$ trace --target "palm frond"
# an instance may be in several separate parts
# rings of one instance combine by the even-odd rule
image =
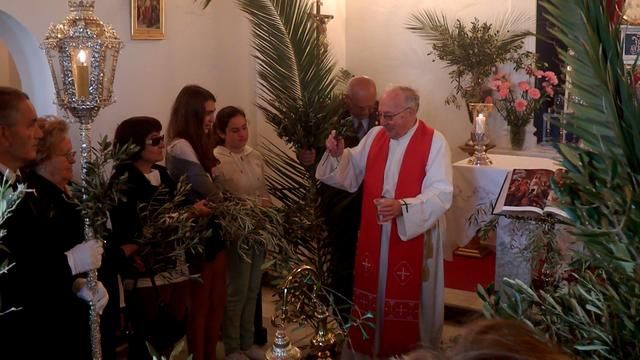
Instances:
[[[606,10],[605,2],[598,0],[549,0],[543,4],[549,11],[549,19],[555,27],[554,33],[569,50],[559,50],[562,58],[571,69],[571,103],[574,113],[565,117],[568,122],[564,126],[582,139],[582,146],[571,144],[557,145],[567,172],[561,186],[554,186],[566,211],[570,214],[577,243],[569,273],[564,282],[549,284],[540,289],[533,289],[519,281],[506,281],[505,301],[499,300],[492,305],[485,301],[486,310],[500,316],[517,318],[538,329],[578,358],[603,359],[617,359],[640,358],[640,345],[637,340],[640,335],[640,231],[639,150],[640,136],[638,102],[634,95],[631,80],[623,64],[619,28],[609,21],[611,14]],[[548,250],[564,256],[557,248],[553,247]]]
[[[293,158],[290,153],[279,147],[268,139],[264,138],[260,150],[264,157],[267,167],[270,171],[264,175],[266,180],[269,193],[285,205],[290,207],[304,202],[309,193],[310,183],[317,181],[310,177],[309,172],[301,166],[297,159]]]
[[[583,101],[571,103],[574,108],[580,115],[580,119],[568,119],[568,129],[583,139],[586,146],[598,152],[613,152],[618,160],[628,164],[635,173],[640,172],[640,144],[634,141],[640,134],[639,111],[630,82],[622,60],[621,44],[618,36],[619,28],[610,28],[605,11],[595,9],[593,4],[585,5],[590,8],[588,20],[577,16],[559,16],[561,12],[570,8],[575,11],[580,4],[571,3],[560,6],[551,2],[547,7],[553,23],[559,28],[553,33],[572,50],[573,56],[566,51],[560,51],[562,59],[572,68],[573,83],[572,94]],[[571,33],[561,30],[572,29]]]
[[[239,7],[248,15],[254,37],[253,46],[256,52],[258,83],[258,107],[264,114],[267,122],[274,127],[279,137],[296,148],[319,146],[323,143],[329,121],[335,118],[339,112],[340,100],[335,91],[337,83],[335,62],[317,33],[317,25],[312,16],[312,6],[310,2],[301,0],[238,0]]]

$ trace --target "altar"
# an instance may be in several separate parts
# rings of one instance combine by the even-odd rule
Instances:
[[[453,164],[453,181],[454,189],[452,207],[446,212],[447,230],[447,236],[445,242],[445,259],[452,260],[454,250],[458,247],[466,245],[476,235],[476,231],[488,220],[492,217],[492,206],[498,195],[508,172],[513,169],[548,169],[555,170],[561,166],[558,162],[550,158],[506,155],[489,154],[493,164],[488,166],[475,166],[468,164],[467,158]],[[511,220],[504,217],[500,217],[497,224],[495,246],[496,260],[495,283],[499,288],[502,278],[507,277],[521,280],[527,284],[531,278],[531,272],[528,260],[523,255],[523,250],[526,246],[529,233],[534,231],[537,223]]]

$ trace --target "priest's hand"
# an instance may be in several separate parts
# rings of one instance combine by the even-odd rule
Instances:
[[[344,139],[336,135],[336,130],[332,130],[327,139],[325,143],[326,148],[329,153],[332,157],[341,157],[344,150]]]
[[[403,214],[402,213],[401,203],[399,200],[387,198],[379,198],[374,200],[377,210],[380,223],[385,223],[390,221]]]
[[[73,282],[72,289],[77,296],[82,299],[88,302],[93,301],[96,307],[97,313],[101,315],[108,302],[109,298],[108,293],[101,282],[98,280],[96,288],[95,293],[91,291],[88,287],[87,280],[83,278],[78,278]]]

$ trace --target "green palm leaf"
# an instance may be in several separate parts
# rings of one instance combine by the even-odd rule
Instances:
[[[514,317],[534,326],[579,358],[600,359],[623,359],[640,358],[640,231],[640,114],[629,76],[623,63],[619,27],[610,24],[604,2],[600,0],[549,0],[543,5],[549,10],[549,19],[555,27],[554,34],[570,51],[559,51],[563,59],[571,69],[571,105],[575,113],[566,116],[565,128],[581,138],[583,145],[561,144],[557,147],[563,158],[563,164],[568,171],[562,186],[557,188],[566,211],[571,215],[577,242],[581,250],[574,253],[570,272],[566,273],[567,284],[548,283],[541,289],[533,290],[524,284],[511,281],[504,283],[512,292],[505,293],[507,300],[488,308],[501,316]],[[562,256],[558,249],[551,247],[548,251]],[[558,272],[560,268],[549,268],[549,273]]]
[[[340,99],[335,90],[337,85],[335,60],[326,49],[323,41],[317,32],[317,25],[312,16],[312,7],[310,2],[302,0],[238,0],[239,7],[248,15],[254,37],[253,46],[256,52],[258,80],[258,106],[265,116],[267,122],[274,127],[279,137],[296,148],[321,146],[328,131],[329,123],[338,116],[340,108]]]

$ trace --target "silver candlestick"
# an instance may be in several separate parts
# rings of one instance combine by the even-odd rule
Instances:
[[[468,161],[468,163],[475,166],[490,165],[493,163],[489,158],[486,152],[486,146],[489,142],[489,138],[487,133],[489,113],[493,110],[493,104],[489,103],[469,103],[469,108],[473,115],[473,120],[470,138],[474,148],[474,154]]]
[[[491,160],[488,156],[486,152],[486,146],[490,140],[485,132],[478,132],[472,131],[470,136],[474,147],[474,152],[473,156],[469,159],[468,163],[475,166],[489,165],[493,164]]]

